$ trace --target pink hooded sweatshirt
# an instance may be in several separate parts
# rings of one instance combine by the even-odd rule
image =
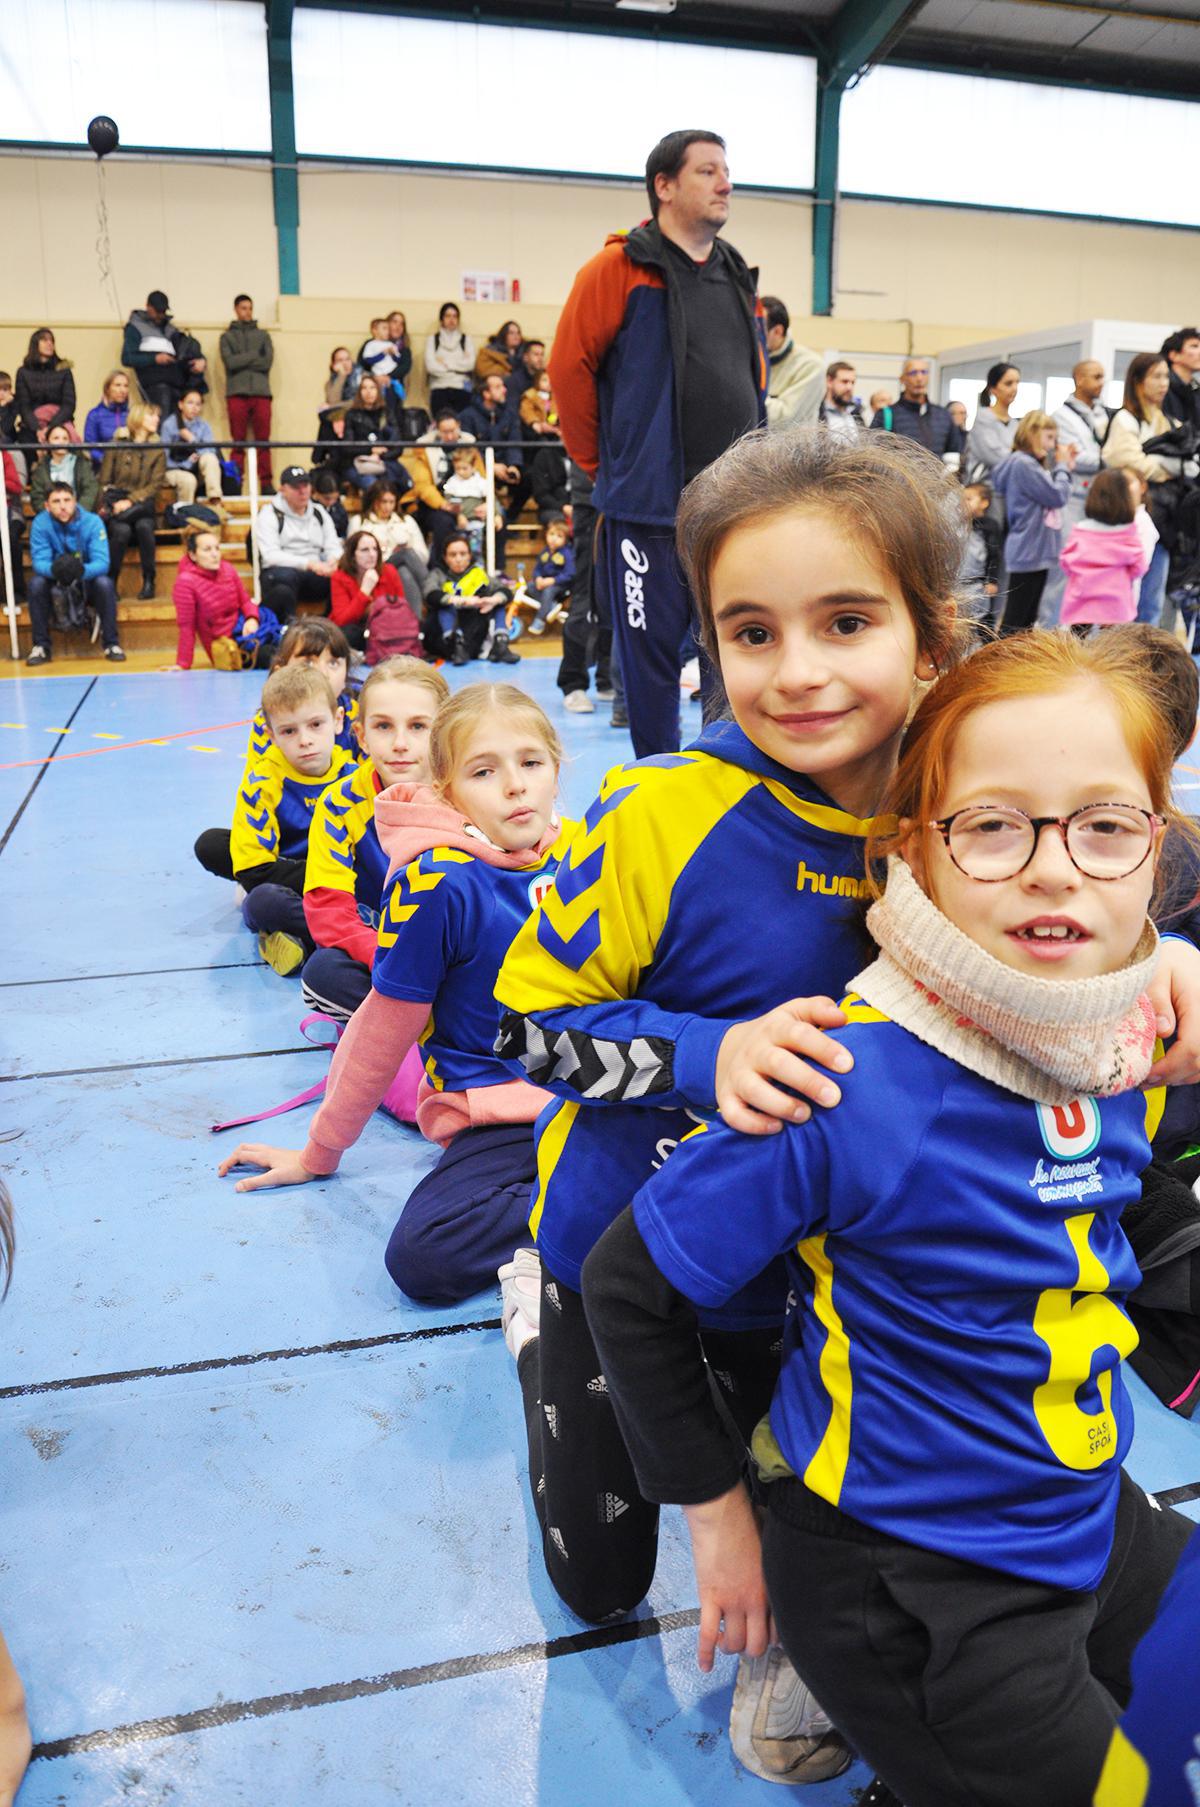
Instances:
[[[430,1005],[389,998],[373,989],[355,1013],[334,1054],[324,1099],[312,1122],[301,1162],[311,1174],[335,1172],[342,1153],[355,1142],[392,1083],[399,1066],[429,1021]],[[379,793],[374,816],[381,846],[389,858],[388,883],[407,865],[433,847],[443,846],[468,853],[491,866],[515,869],[534,864],[562,833],[562,823],[552,822],[536,849],[509,853],[492,845],[468,819],[425,787],[399,783]],[[423,1079],[418,1092],[417,1121],[422,1134],[444,1147],[462,1130],[500,1123],[532,1122],[552,1098],[548,1092],[517,1079],[461,1092],[436,1091]]]
[[[1133,583],[1145,574],[1149,561],[1139,530],[1134,522],[1116,527],[1086,518],[1075,527],[1059,557],[1067,577],[1060,617],[1063,626],[1079,623],[1111,624],[1132,621],[1136,613]]]

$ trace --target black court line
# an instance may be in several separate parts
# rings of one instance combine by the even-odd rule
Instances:
[[[366,1677],[242,1701],[223,1701],[190,1712],[139,1721],[34,1745],[31,1761],[67,1756],[213,1729],[224,1725],[393,1692],[474,1675],[545,1662],[665,1635],[698,1625],[699,1609],[684,1610],[503,1650],[470,1655]]]
[[[499,1317],[456,1324],[443,1324],[371,1337],[338,1340],[324,1344],[242,1354],[187,1363],[81,1376],[0,1388],[0,1400],[137,1381],[203,1373],[326,1354],[341,1354],[400,1345],[502,1327]]]
[[[73,984],[147,976],[166,976],[197,972],[212,972],[265,966],[265,962],[257,959],[252,961],[182,966],[164,969],[145,969],[129,972],[107,973],[93,973],[60,977],[17,981],[0,981],[0,989],[5,989],[49,985]]]
[[[74,1069],[51,1070],[26,1074],[0,1075],[0,1085],[66,1077],[84,1076],[145,1070],[268,1058],[294,1053],[311,1053],[324,1051],[309,1043],[285,1048],[206,1056],[182,1057],[150,1061],[111,1064]]]
[[[51,764],[67,730],[71,727],[98,680],[98,676],[93,676],[69,716],[66,724],[35,775],[25,795],[0,839],[0,855],[2,855],[11,837]]]
[[[1200,1499],[1200,1480],[1177,1487],[1158,1491],[1152,1496],[1160,1505],[1173,1506]]]

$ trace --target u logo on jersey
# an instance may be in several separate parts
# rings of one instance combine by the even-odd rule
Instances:
[[[1100,1137],[1101,1125],[1099,1106],[1092,1097],[1080,1097],[1064,1105],[1035,1105],[1040,1131],[1046,1150],[1058,1160],[1078,1160],[1090,1155],[1097,1145]]]
[[[555,879],[554,871],[538,873],[531,881],[527,891],[531,910],[537,909],[553,887]]]

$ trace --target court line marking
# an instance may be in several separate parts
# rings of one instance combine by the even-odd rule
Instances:
[[[540,1663],[666,1635],[697,1626],[700,1615],[697,1607],[489,1652],[481,1652],[365,1677],[241,1701],[220,1701],[206,1707],[36,1744],[30,1761],[74,1755],[100,1749],[111,1749],[257,1719],[409,1689],[434,1683]]]
[[[186,1363],[80,1376],[0,1388],[0,1399],[24,1398],[56,1392],[119,1384],[145,1379],[156,1379],[211,1372],[319,1355],[353,1353],[487,1330],[499,1330],[502,1326],[499,1317],[468,1322],[434,1325],[372,1337],[336,1340],[325,1344],[246,1353],[220,1358],[210,1358]]]
[[[0,1075],[0,1085],[20,1083],[64,1077],[88,1076],[142,1070],[189,1066],[195,1064],[209,1064],[274,1057],[294,1053],[312,1053],[326,1051],[307,1043],[292,1047],[194,1057],[180,1057],[159,1060],[94,1066],[77,1069],[64,1069],[22,1074]]]
[[[63,736],[61,732],[59,738],[44,759],[17,763],[24,765],[36,765],[40,767],[27,792],[0,839],[0,856],[4,852],[10,839],[55,757]],[[98,676],[93,676],[68,717],[67,727],[69,728],[92,693],[98,680]]]
[[[19,988],[46,985],[73,984],[147,976],[165,976],[197,972],[208,972],[265,967],[266,962],[259,960],[252,961],[182,966],[164,969],[145,969],[129,972],[87,974],[18,981],[0,981],[0,989]]]
[[[134,740],[63,755],[61,763],[71,760],[87,759],[121,751],[150,746],[163,746],[175,741],[250,725],[252,718],[245,718],[240,720],[209,725],[176,732],[163,737]],[[33,759],[0,763],[0,770],[18,769],[43,764],[40,760]],[[79,704],[64,729],[46,729],[61,735],[70,731],[70,725],[78,711]],[[82,703],[99,678],[93,677]],[[53,759],[56,749],[52,749],[47,759]]]

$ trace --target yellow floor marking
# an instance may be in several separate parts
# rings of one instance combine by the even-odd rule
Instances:
[[[7,722],[1,722],[0,727],[15,729],[25,729],[26,723]]]
[[[49,727],[44,729],[45,732],[49,732],[61,735],[73,732],[69,727]]]
[[[93,738],[116,741],[122,738],[121,734],[98,731],[94,731]]]
[[[187,749],[198,753],[213,754],[219,754],[221,749],[217,747],[197,745],[193,745]]]

